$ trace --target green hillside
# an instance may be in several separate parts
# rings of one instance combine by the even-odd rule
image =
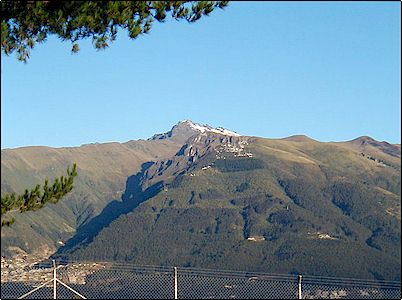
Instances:
[[[46,178],[51,179],[64,174],[67,167],[76,162],[78,166],[78,173],[73,191],[56,205],[50,204],[38,211],[21,214],[15,213],[16,222],[10,227],[4,227],[1,231],[1,255],[8,255],[14,253],[10,247],[18,247],[27,252],[41,251],[45,248],[55,251],[63,243],[73,235],[78,227],[82,226],[103,210],[106,205],[113,201],[120,201],[121,196],[124,191],[127,177],[140,171],[141,164],[147,161],[159,159],[173,155],[180,148],[181,144],[170,140],[152,141],[140,141],[123,143],[89,144],[80,147],[62,148],[36,147],[28,147],[13,149],[5,149],[1,151],[1,193],[15,192],[20,193],[26,188],[34,187],[37,183],[43,183]]]
[[[137,203],[131,213],[124,214],[103,228],[97,228],[90,241],[78,240],[59,249],[58,255],[83,259],[116,260],[129,261],[138,264],[169,265],[256,271],[275,273],[298,273],[314,275],[400,280],[400,235],[401,231],[400,220],[400,146],[373,142],[368,146],[359,144],[362,140],[339,143],[323,143],[301,136],[278,140],[249,137],[227,137],[217,134],[204,134],[189,139],[176,155],[149,165],[138,180],[128,181],[124,197],[125,201]]]

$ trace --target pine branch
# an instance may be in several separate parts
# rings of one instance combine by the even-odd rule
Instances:
[[[71,41],[73,54],[79,51],[79,45],[75,42],[87,38],[92,38],[95,49],[106,49],[116,38],[118,29],[127,30],[130,38],[135,39],[141,35],[149,33],[155,20],[159,22],[164,22],[169,12],[172,18],[179,21],[183,19],[190,23],[196,22],[203,16],[207,16],[216,8],[222,9],[227,6],[229,1],[10,1],[4,0],[0,2],[1,14],[1,49],[7,55],[16,52],[19,60],[26,63],[31,51],[37,44],[45,41],[48,35],[54,34],[64,41]]]
[[[51,186],[48,186],[48,180],[45,181],[41,192],[41,187],[39,184],[29,191],[26,189],[23,195],[16,196],[16,193],[7,194],[1,197],[1,219],[8,212],[15,209],[19,210],[21,213],[29,211],[35,211],[44,207],[48,202],[52,203],[56,203],[73,189],[74,178],[77,176],[77,166],[74,162],[71,172],[68,167],[66,177],[62,176],[60,178],[56,178],[54,182]],[[9,226],[14,223],[15,219],[13,218],[10,220],[1,221],[1,226]]]

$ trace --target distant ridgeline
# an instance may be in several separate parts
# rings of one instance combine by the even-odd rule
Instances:
[[[400,146],[363,137],[347,142],[322,143],[301,135],[282,139],[269,139],[242,136],[229,130],[183,121],[174,126],[171,131],[153,136],[148,140],[92,145],[70,148],[29,147],[2,151],[2,192],[15,191],[55,175],[71,162],[76,161],[79,168],[76,187],[68,198],[41,211],[18,216],[15,227],[2,229],[2,256],[11,254],[10,245],[31,253],[43,243],[58,250],[53,256],[77,259],[111,260],[128,261],[141,265],[168,265],[253,271],[394,280],[400,280],[401,246],[401,207]]]

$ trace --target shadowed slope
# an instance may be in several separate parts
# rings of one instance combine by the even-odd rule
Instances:
[[[129,214],[120,217],[99,233],[93,242],[70,254],[73,258],[86,259],[130,261],[137,264],[168,265],[245,270],[284,273],[300,273],[314,275],[400,280],[400,173],[394,168],[366,158],[357,151],[337,144],[305,140],[301,141],[265,139],[252,137],[224,137],[213,134],[192,136],[174,157],[154,163],[144,174],[143,187],[151,186],[157,182],[163,181],[165,186],[163,190],[142,203]]]

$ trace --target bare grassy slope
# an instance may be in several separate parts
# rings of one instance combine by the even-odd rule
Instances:
[[[1,151],[1,192],[23,192],[24,188],[32,187],[38,183],[43,183],[45,178],[51,179],[64,174],[66,168],[76,162],[78,166],[78,175],[73,192],[56,205],[50,205],[42,210],[32,213],[16,214],[16,223],[10,228],[1,228],[1,247],[2,255],[8,253],[7,248],[11,246],[17,246],[29,252],[34,250],[41,246],[46,245],[54,249],[74,233],[77,228],[99,213],[109,202],[115,199],[119,200],[124,189],[127,177],[138,172],[142,163],[171,156],[177,151],[180,145],[170,140],[150,141],[141,140],[123,143],[89,144],[80,147],[62,148],[38,147],[27,147],[15,149],[6,149]]]

